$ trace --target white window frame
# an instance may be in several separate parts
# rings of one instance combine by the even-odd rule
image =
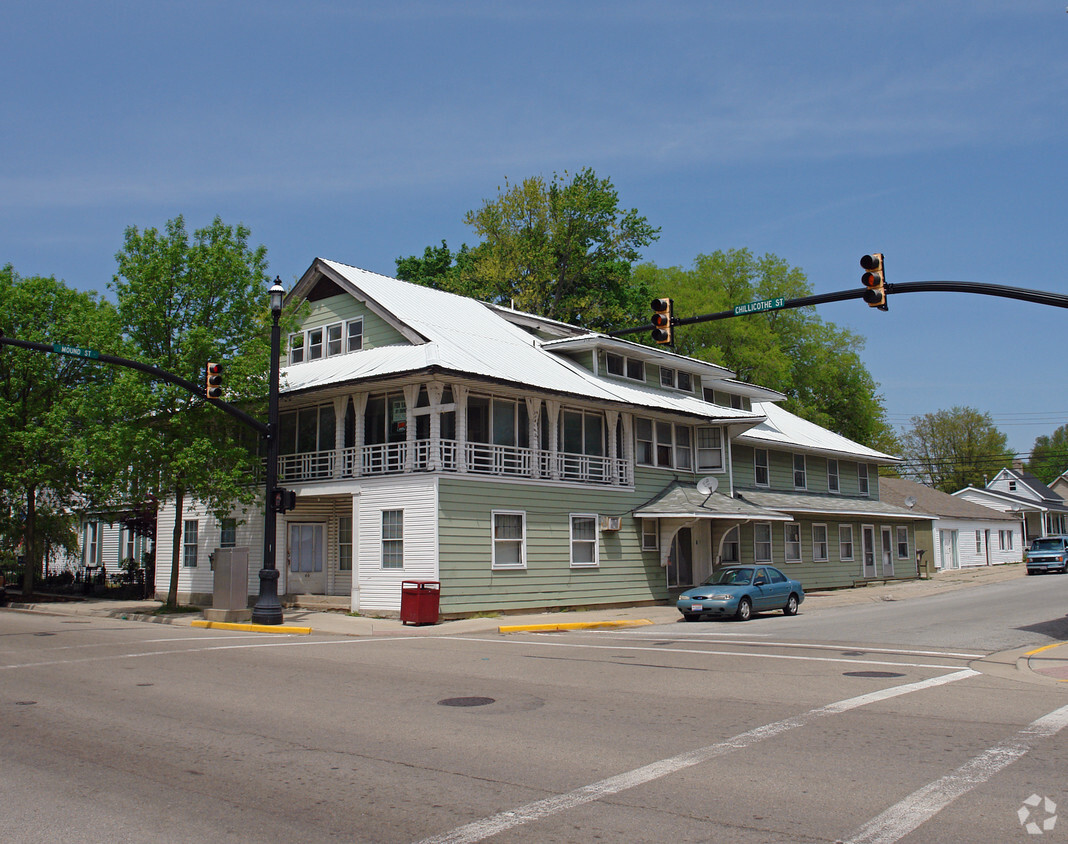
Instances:
[[[641,528],[642,532],[641,539],[643,551],[659,550],[659,523],[658,519],[644,518],[641,521]]]
[[[797,563],[802,561],[801,525],[797,522],[788,522],[784,524],[784,534],[785,552],[784,559],[786,563]]]
[[[325,347],[326,326],[318,326],[307,330],[306,335],[306,342],[307,360],[310,361],[322,359],[325,355],[326,345]]]
[[[826,523],[812,523],[812,538],[813,562],[826,562],[829,558],[829,538],[828,527]],[[818,531],[822,531],[822,538],[818,536]]]
[[[773,556],[773,543],[772,526],[770,522],[754,522],[753,533],[754,563],[771,563]],[[767,557],[760,556],[758,548],[762,545],[767,545]],[[766,540],[763,540],[758,537],[758,531],[763,533],[766,532]]]
[[[682,371],[676,371],[676,388],[685,392],[693,392],[693,377],[691,373]]]
[[[982,553],[983,549],[982,545],[983,541],[983,534],[981,530],[975,530],[975,537],[976,553]]]
[[[524,570],[527,564],[526,547],[526,511],[506,510],[492,510],[491,515],[491,568],[495,570]],[[497,539],[497,516],[518,516],[521,535],[519,539],[509,538]],[[503,543],[518,544],[519,558],[518,562],[498,562],[498,546]]]
[[[770,487],[770,476],[769,453],[767,449],[754,448],[754,482],[757,487]],[[764,481],[760,480],[760,470],[763,469],[764,475]],[[763,455],[763,462],[759,459]]]
[[[693,449],[694,438],[692,428],[684,425],[674,425],[672,430],[674,443],[673,461],[674,467],[686,471],[693,471],[694,466]],[[680,441],[685,439],[685,443]]]
[[[289,360],[290,364],[298,364],[304,362],[304,354],[305,334],[301,332],[289,334]]]
[[[675,387],[675,370],[668,367],[660,366],[660,384],[662,387],[673,388]]]
[[[854,561],[855,557],[855,543],[854,538],[853,525],[849,524],[839,524],[838,528],[839,536],[839,557],[841,561]],[[847,533],[849,539],[843,539]],[[848,544],[848,551],[845,549]]]
[[[353,554],[354,550],[353,535],[353,516],[339,516],[338,521],[338,571],[352,571],[354,561]]]
[[[620,354],[611,352],[606,352],[605,357],[606,374],[617,377],[623,377],[626,370],[626,357]],[[616,371],[613,371],[613,364],[615,364]]]
[[[635,447],[635,461],[639,465],[670,469],[693,470],[693,456],[694,438],[691,426],[645,417],[635,417],[634,431]],[[648,428],[648,437],[643,437],[641,429],[645,424]],[[642,456],[642,444],[647,446],[648,456]],[[678,433],[679,429],[685,429],[687,433],[681,438]],[[661,461],[661,448],[667,460]],[[666,439],[661,439],[661,433],[669,434]],[[679,442],[680,439],[687,439],[686,443]],[[679,460],[681,454],[685,460]]]
[[[807,490],[807,461],[805,455],[795,453],[792,458],[793,468],[793,479],[794,489],[799,490]],[[800,459],[800,470],[797,466]],[[800,476],[800,483],[797,482]]]
[[[363,346],[363,316],[357,318],[311,327],[289,335],[289,364],[295,364],[336,356],[362,350]]]
[[[227,517],[220,520],[220,547],[225,548],[231,548],[236,546],[237,519],[232,517]]]
[[[390,508],[381,510],[381,551],[380,566],[382,570],[389,571],[404,570],[404,508]],[[387,518],[399,513],[399,522],[395,525],[387,523]],[[400,564],[396,564],[398,549]]]
[[[858,481],[858,490],[860,495],[869,496],[870,494],[869,472],[868,465],[864,463],[857,463]]]
[[[363,317],[353,319],[349,320],[345,323],[344,348],[343,352],[348,353],[363,350]],[[353,329],[358,328],[358,333]]]
[[[724,466],[723,455],[723,433],[721,428],[713,426],[699,426],[695,432],[695,441],[698,471],[710,471],[723,470]],[[713,445],[701,446],[702,434],[708,432],[712,434]]]
[[[570,564],[571,568],[594,568],[599,566],[599,519],[597,514],[573,513],[569,515]],[[592,539],[576,537],[575,530],[577,520],[589,521],[592,525],[593,534]],[[576,549],[581,547],[592,548],[592,560],[576,560]]]
[[[895,526],[895,533],[896,559],[901,560],[907,560],[910,558],[909,549],[909,539],[907,526]],[[904,547],[904,555],[900,550]],[[905,540],[902,543],[902,534]]]
[[[627,357],[625,367],[625,378],[645,383],[645,362],[640,359]]]
[[[827,458],[827,483],[829,492],[836,493],[840,493],[840,486],[839,463],[837,459],[831,458]]]
[[[727,531],[720,546],[722,550],[722,564],[730,564],[740,562],[740,528],[736,525]]]
[[[198,566],[199,521],[195,519],[184,519],[182,541],[182,562],[183,568],[194,568]]]

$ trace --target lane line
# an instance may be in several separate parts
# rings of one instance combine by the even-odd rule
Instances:
[[[869,821],[846,840],[847,844],[893,844],[909,834],[959,797],[985,782],[1029,752],[1038,741],[1054,736],[1068,724],[1068,705],[1039,718],[1007,740],[996,745],[970,760],[953,772],[923,787]]]
[[[869,693],[816,708],[800,715],[763,725],[723,741],[649,764],[576,789],[570,792],[542,799],[468,823],[443,834],[424,839],[417,844],[474,844],[506,830],[574,808],[664,777],[684,769],[736,751],[810,723],[823,716],[838,714],[863,706],[977,676],[978,672],[970,668],[933,678]]]

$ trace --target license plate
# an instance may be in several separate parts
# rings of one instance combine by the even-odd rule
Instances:
[[[692,604],[691,607],[691,611],[702,611],[704,607],[700,604]]]

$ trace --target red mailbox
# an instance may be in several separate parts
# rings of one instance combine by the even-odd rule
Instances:
[[[436,624],[439,620],[440,581],[402,581],[401,586],[402,590],[400,616],[401,623],[426,624]]]

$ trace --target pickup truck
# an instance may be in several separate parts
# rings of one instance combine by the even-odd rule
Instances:
[[[1068,536],[1062,535],[1053,535],[1034,539],[1029,547],[1023,552],[1028,576],[1042,572],[1057,571],[1063,574],[1068,570]]]

